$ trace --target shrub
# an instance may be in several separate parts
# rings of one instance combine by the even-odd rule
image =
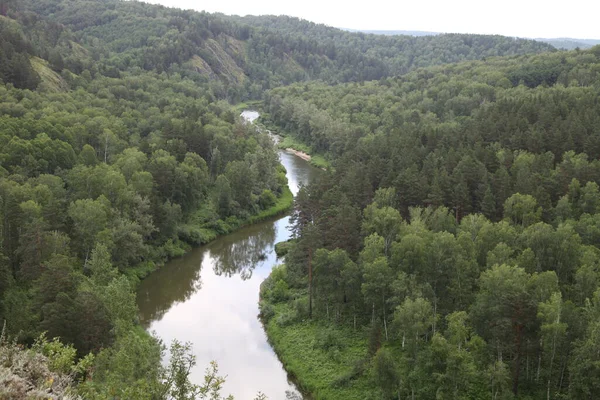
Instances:
[[[305,319],[304,318],[308,317],[308,298],[306,297],[302,297],[295,299],[293,302],[293,308],[297,313],[299,318]]]
[[[289,309],[287,309],[287,310],[281,313],[276,317],[275,321],[278,326],[283,327],[291,324],[297,321],[298,320],[298,316],[295,310]]]
[[[276,196],[273,194],[271,190],[265,188],[259,197],[258,201],[259,207],[263,210],[267,209],[274,206],[276,204],[277,200]]]
[[[270,297],[273,302],[283,302],[289,298],[289,288],[287,283],[283,280],[279,278],[274,285],[270,293]]]
[[[336,350],[340,351],[344,347],[342,342],[337,335],[335,335],[333,331],[329,329],[318,330],[313,343],[313,348],[317,348],[325,351]]]
[[[264,301],[260,301],[259,304],[259,317],[264,321],[262,322],[266,323],[275,315],[275,311],[273,306],[269,303]]]

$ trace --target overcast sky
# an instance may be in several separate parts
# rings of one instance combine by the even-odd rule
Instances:
[[[165,6],[241,15],[286,14],[337,27],[367,30],[416,30],[442,32],[496,34],[524,37],[547,37],[600,38],[600,0],[575,0],[567,1],[547,0],[505,0],[501,1],[469,0],[384,0],[352,1],[302,0],[298,1],[280,0],[145,0],[152,3],[159,3]]]

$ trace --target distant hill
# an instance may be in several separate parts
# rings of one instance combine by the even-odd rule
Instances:
[[[536,40],[550,44],[555,47],[559,49],[573,50],[574,48],[586,49],[590,48],[596,45],[600,44],[600,39],[585,39],[563,38],[536,38]]]
[[[421,31],[405,30],[360,30],[341,28],[343,30],[350,32],[360,32],[379,35],[385,35],[387,36],[402,35],[419,37],[424,36],[435,36],[441,34],[440,32]]]
[[[566,38],[535,38],[534,40],[549,44],[558,49],[572,50],[577,48],[584,49],[588,49],[596,45],[600,44],[600,39],[588,39]],[[361,30],[342,28],[343,30],[355,33],[360,32],[370,34],[389,36],[402,35],[418,37],[443,35],[439,32],[423,31],[399,30]]]
[[[16,54],[7,47],[10,58],[0,54],[0,79],[22,87],[35,88],[42,77],[49,87],[56,89],[62,85],[49,71],[61,73],[65,68],[77,75],[88,69],[92,74],[96,71],[110,77],[119,77],[126,69],[176,73],[201,81],[209,81],[218,95],[232,101],[260,97],[263,90],[300,81],[321,80],[330,83],[371,81],[404,74],[417,68],[492,57],[542,53],[555,50],[551,45],[537,41],[496,35],[442,34],[435,35],[431,32],[399,31],[375,34],[347,31],[287,16],[251,16],[241,17],[182,10],[137,2],[113,0],[22,0],[9,8],[10,15],[22,25],[16,26],[7,22],[0,25],[0,32],[15,48],[25,48],[18,41],[34,43],[23,55]],[[32,56],[47,61],[31,67]],[[49,38],[40,43],[38,37]]]

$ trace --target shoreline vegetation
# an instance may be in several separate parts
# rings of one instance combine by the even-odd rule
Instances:
[[[196,247],[205,245],[221,237],[232,233],[247,226],[282,215],[290,210],[293,205],[294,197],[287,181],[279,197],[277,197],[274,205],[255,214],[242,219],[235,217],[230,217],[225,220],[221,219],[209,222],[193,221],[206,219],[202,215],[210,211],[200,207],[188,222],[178,227],[180,239],[172,243],[164,260],[158,261],[151,261],[131,267],[127,272],[128,278],[137,286],[144,279],[154,272],[162,268],[171,260],[184,255]],[[231,107],[238,111],[257,109],[260,102],[256,101],[235,104]],[[310,155],[306,154],[302,156],[292,150],[293,154],[310,162]],[[266,129],[263,125],[259,125],[254,121],[250,123],[256,125],[261,129]],[[211,225],[217,228],[211,228],[206,225]],[[285,169],[280,163],[280,168]]]
[[[249,104],[245,103],[235,106],[235,109],[242,110],[242,106],[250,106],[261,114],[254,123],[260,130],[265,130],[274,136],[278,138],[275,145],[280,149],[295,155],[308,162],[313,166],[320,169],[325,170],[331,169],[331,164],[324,155],[316,152],[308,145],[302,142],[289,133],[281,132],[279,128],[271,122],[267,113],[263,111],[261,105],[257,102],[252,102]]]
[[[154,272],[162,268],[170,261],[176,258],[184,255],[196,247],[205,245],[221,237],[232,233],[247,226],[280,216],[286,213],[292,208],[294,199],[292,192],[286,184],[281,195],[277,200],[275,204],[269,208],[261,211],[242,220],[235,218],[236,219],[219,220],[215,222],[219,229],[208,228],[201,224],[188,223],[179,227],[181,236],[179,241],[173,242],[165,259],[159,262],[152,261],[132,267],[127,271],[126,275],[137,286],[144,279]]]
[[[154,272],[162,268],[171,260],[184,255],[193,248],[205,245],[221,237],[232,233],[247,226],[283,215],[293,207],[294,197],[286,181],[281,193],[272,206],[242,219],[235,217],[208,222],[197,222],[193,220],[204,220],[204,214],[210,211],[202,208],[198,209],[188,222],[179,226],[179,240],[175,241],[168,247],[165,259],[160,261],[151,261],[131,267],[126,274],[136,287],[144,279]],[[238,109],[245,104],[233,106]],[[292,153],[301,158],[306,159],[298,154]],[[286,169],[280,163],[281,170]]]
[[[289,134],[283,135],[276,133],[282,138],[277,145],[278,148],[286,151],[299,157],[308,162],[315,167],[323,170],[327,170],[331,168],[330,162],[326,159],[324,155],[320,154],[314,152],[311,147],[301,142]]]
[[[333,400],[342,398],[348,400],[380,399],[381,395],[371,371],[373,354],[369,351],[373,335],[368,327],[360,326],[355,327],[345,324],[332,325],[317,319],[307,319],[308,295],[305,289],[292,289],[280,283],[287,274],[285,265],[276,266],[261,286],[260,316],[268,340],[287,373],[305,399],[314,400]]]

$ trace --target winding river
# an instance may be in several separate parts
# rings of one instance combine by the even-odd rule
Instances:
[[[211,360],[218,361],[220,375],[227,375],[222,394],[232,394],[236,400],[252,400],[259,390],[271,400],[291,398],[301,398],[270,345],[258,317],[259,286],[277,263],[273,244],[290,238],[289,219],[287,215],[252,225],[193,250],[184,256],[171,261],[145,279],[140,285],[137,298],[141,322],[145,328],[154,333],[168,345],[173,339],[192,343],[197,365],[191,372],[191,381],[199,384],[203,382],[204,372]],[[286,168],[290,189],[296,195],[300,184],[309,182],[319,171],[304,160],[280,150],[280,161]],[[251,122],[258,117],[258,113],[246,110],[241,116]]]

